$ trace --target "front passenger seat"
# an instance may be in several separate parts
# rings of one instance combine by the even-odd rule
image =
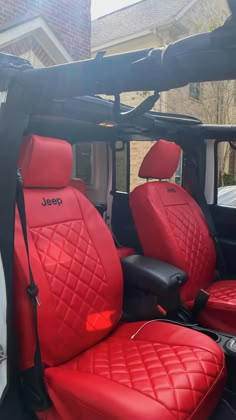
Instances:
[[[20,162],[24,184],[30,258],[34,277],[38,284],[41,304],[38,308],[38,327],[41,352],[45,371],[44,378],[53,406],[48,411],[36,414],[41,420],[68,420],[137,419],[190,420],[208,419],[220,399],[225,383],[225,373],[224,356],[219,346],[205,335],[174,325],[161,322],[121,324],[123,289],[123,279],[120,261],[110,232],[100,215],[84,195],[69,185],[72,168],[72,149],[69,142],[31,135],[24,141]],[[34,354],[35,348],[31,305],[24,289],[29,282],[24,245],[19,219],[17,215],[15,238],[15,300],[21,355],[21,370],[30,369],[34,364]]]
[[[139,172],[141,178],[158,180],[160,181],[148,182],[135,188],[130,195],[130,204],[136,227],[143,250],[144,255],[162,260],[180,268],[188,274],[188,280],[181,289],[181,300],[188,305],[194,300],[200,289],[204,289],[210,294],[210,298],[206,306],[202,311],[199,318],[200,323],[204,326],[236,335],[236,280],[213,282],[215,276],[216,258],[215,247],[204,216],[198,204],[182,187],[166,180],[173,176],[178,166],[181,150],[175,143],[159,140],[149,151],[142,162]]]

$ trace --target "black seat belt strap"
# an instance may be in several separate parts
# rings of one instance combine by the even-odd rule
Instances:
[[[217,268],[219,272],[221,279],[226,273],[226,262],[224,256],[218,236],[212,215],[204,193],[199,183],[197,173],[197,168],[196,164],[194,160],[192,160],[191,163],[193,165],[192,176],[192,181],[193,193],[203,213],[210,232],[210,234],[214,242],[216,252],[217,262]]]
[[[30,282],[28,287],[27,288],[27,292],[31,299],[33,304],[34,312],[37,317],[36,303],[40,306],[40,302],[38,296],[38,291],[39,293],[38,287],[35,283],[32,272],[29,257],[29,251],[27,233],[26,221],[25,206],[23,188],[22,182],[22,178],[19,169],[17,172],[17,185],[16,200],[22,229],[27,256],[28,267],[29,273],[29,278]]]
[[[35,343],[36,347],[35,354],[34,366],[33,370],[30,370],[23,375],[22,384],[26,399],[30,409],[34,411],[43,411],[51,405],[49,399],[44,383],[44,370],[41,358],[38,330],[37,317],[37,306],[42,305],[38,297],[39,289],[34,279],[30,263],[26,219],[25,205],[22,178],[19,168],[17,171],[17,180],[16,201],[20,219],[27,257],[29,276],[29,284],[26,291],[30,298],[32,303],[35,337]]]
[[[194,323],[197,320],[198,316],[205,307],[207,304],[210,297],[210,294],[206,291],[202,289],[198,292],[198,293],[194,301],[194,304],[191,311],[191,315]]]

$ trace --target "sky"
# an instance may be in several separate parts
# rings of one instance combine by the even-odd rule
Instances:
[[[139,0],[92,0],[92,19],[96,19],[97,18],[113,11],[137,2]]]

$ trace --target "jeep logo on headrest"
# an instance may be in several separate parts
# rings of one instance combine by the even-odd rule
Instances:
[[[49,199],[43,198],[43,200],[41,204],[43,206],[47,206],[56,205],[61,206],[63,202],[61,198],[57,198]]]

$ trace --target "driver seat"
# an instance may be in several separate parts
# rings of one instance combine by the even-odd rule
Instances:
[[[24,188],[30,258],[33,274],[39,288],[40,305],[37,310],[39,339],[46,387],[53,406],[44,412],[36,413],[40,420],[71,420],[144,419],[187,420],[208,419],[221,397],[225,383],[226,370],[223,352],[219,346],[207,336],[182,327],[162,322],[122,323],[123,276],[120,261],[110,232],[101,216],[83,194],[69,185],[72,168],[72,147],[65,141],[31,135],[24,140],[20,159]],[[25,291],[29,283],[26,252],[18,214],[16,214],[15,243],[15,296],[16,318],[20,347],[20,368],[25,371],[34,367],[35,342],[31,303]]]
[[[205,289],[210,295],[207,305],[200,314],[199,321],[204,326],[221,331],[236,334],[236,280],[226,280],[214,282],[216,263],[216,251],[204,216],[201,209],[194,199],[180,186],[165,180],[172,178],[178,166],[181,150],[177,144],[160,139],[149,151],[142,162],[139,172],[139,176],[148,180],[152,179],[160,181],[148,182],[135,188],[130,195],[130,205],[143,251],[146,256],[156,258],[178,267],[188,274],[188,280],[181,289],[181,297],[183,302],[191,307],[194,300],[200,289]]]

